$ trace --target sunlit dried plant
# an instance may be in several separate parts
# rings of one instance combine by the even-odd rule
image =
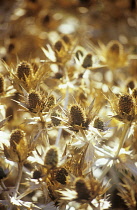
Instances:
[[[24,209],[66,210],[70,209],[77,210],[129,209],[133,210],[137,209],[137,154],[137,87],[136,76],[137,72],[136,37],[135,31],[136,25],[136,2],[119,0],[112,3],[108,0],[103,1],[61,0],[54,1],[30,0],[18,1],[2,1],[0,9],[1,15],[0,21],[1,25],[0,30],[2,39],[0,41],[0,168],[0,208],[9,210]]]

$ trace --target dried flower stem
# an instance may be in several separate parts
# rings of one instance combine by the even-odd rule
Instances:
[[[117,151],[115,155],[115,157],[116,159],[119,154],[120,150],[123,146],[126,138],[129,130],[130,128],[131,123],[126,123],[128,124],[124,124],[124,129],[123,129],[121,138],[119,144]]]
[[[22,176],[23,164],[24,163],[20,162],[18,164],[18,174],[17,181],[15,187],[15,191],[13,195],[14,198],[16,198],[18,193],[19,185],[20,187],[20,183]]]
[[[40,117],[42,124],[44,122],[45,123],[44,119],[41,112],[40,111],[39,116]]]
[[[105,176],[108,172],[110,170],[111,166],[109,166],[109,164],[111,160],[112,159],[108,159],[107,163],[105,164],[102,170],[103,171],[100,177],[99,178],[100,181],[102,181]]]
[[[64,110],[65,110],[68,104],[69,94],[69,86],[67,85],[65,99]],[[55,144],[57,147],[59,144],[59,143],[61,136],[62,132],[62,128],[59,128],[58,133]]]
[[[84,129],[80,129],[80,131],[82,135],[82,136],[86,142],[88,141],[84,131],[82,130]]]
[[[22,176],[23,167],[23,163],[21,162],[19,162],[18,165],[18,172],[17,181],[15,186],[15,190],[13,196],[16,200],[18,192],[18,191],[20,184]],[[12,206],[8,209],[11,210],[13,209],[13,206]]]

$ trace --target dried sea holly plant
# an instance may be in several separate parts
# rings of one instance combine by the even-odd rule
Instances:
[[[13,1],[13,6],[10,1],[2,1],[0,11],[3,15],[0,20],[1,25],[0,32],[5,39],[0,41],[0,209],[16,210],[20,209],[71,210],[101,210],[105,209],[114,210],[137,210],[137,106],[137,83],[136,79],[137,69],[137,48],[135,31],[137,6],[135,1],[91,1],[73,0],[67,1],[59,0],[47,1],[37,0]],[[124,36],[121,28],[127,32]],[[118,28],[112,29],[114,23]],[[115,35],[111,31],[115,31]]]

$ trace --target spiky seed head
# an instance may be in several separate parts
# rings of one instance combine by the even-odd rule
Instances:
[[[58,50],[56,51],[60,52],[63,46],[62,42],[60,40],[56,42],[54,46],[55,50]]]
[[[99,118],[96,118],[94,122],[94,125],[93,126],[98,129],[103,131],[104,129],[104,125],[103,121]]]
[[[26,78],[30,76],[31,75],[33,70],[32,71],[32,67],[31,64],[26,61],[22,61],[17,67],[17,77],[21,80],[26,81]]]
[[[44,163],[48,169],[52,169],[57,167],[58,162],[59,158],[58,150],[57,147],[53,146],[51,146],[47,151],[45,156],[45,160]]]
[[[35,170],[33,173],[33,179],[39,179],[41,177],[42,173],[40,170]]]
[[[1,95],[4,91],[4,77],[1,73],[0,75],[0,93]]]
[[[119,98],[119,102],[118,105],[120,113],[123,114],[125,113],[128,114],[130,113],[134,106],[134,105],[133,101],[132,96],[131,96],[127,94],[124,95],[123,95]]]
[[[20,142],[25,136],[24,130],[23,132],[21,129],[16,129],[12,131],[10,138],[10,145],[14,148],[12,149],[16,149],[16,145],[20,143]]]
[[[70,44],[70,40],[68,36],[66,35],[65,34],[62,38],[62,39],[66,44]]]
[[[61,116],[55,111],[54,110],[51,114],[51,121],[54,126],[58,126],[61,122],[62,121],[56,118],[57,117]]]
[[[81,106],[77,105],[72,105],[70,109],[70,125],[73,126],[77,125],[80,126],[85,127],[85,115],[83,109],[82,110]]]
[[[108,52],[108,53],[116,55],[119,55],[123,50],[123,46],[117,41],[113,40],[109,42],[107,46]]]
[[[28,95],[28,99],[29,109],[30,111],[35,112],[35,108],[36,110],[41,104],[41,98],[39,94],[40,93],[35,92],[37,91],[33,91]]]
[[[53,107],[55,104],[55,99],[54,95],[50,95],[47,100],[46,107],[49,108]]]
[[[130,88],[131,90],[134,89],[135,85],[133,80],[130,80],[127,84],[127,88]]]
[[[90,53],[86,55],[83,61],[82,67],[87,68],[92,66],[92,53],[91,55]]]
[[[57,79],[61,79],[63,76],[64,75],[60,72],[59,72],[55,73],[55,74],[54,78]]]
[[[89,200],[90,196],[90,190],[89,190],[85,180],[82,178],[78,178],[75,183],[75,191],[76,189],[78,199],[83,200],[84,199],[85,200]]]
[[[55,180],[64,185],[66,184],[66,180],[67,182],[66,176],[68,176],[68,173],[66,169],[64,168],[60,168],[56,170],[55,173]]]

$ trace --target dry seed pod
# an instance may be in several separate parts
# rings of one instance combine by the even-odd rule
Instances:
[[[66,177],[67,175],[68,177],[68,173],[66,169],[64,168],[60,168],[55,171],[55,175],[53,176],[55,176],[55,180],[64,185],[65,185],[67,180]]]
[[[104,130],[104,125],[103,121],[98,118],[96,118],[94,122],[94,125],[93,126],[98,129],[102,131]]]
[[[35,170],[33,173],[33,179],[37,179],[41,178],[42,172],[39,170]]]
[[[39,93],[35,92],[37,91],[32,91],[28,96],[28,103],[29,109],[30,111],[35,113],[39,111],[40,113],[42,111],[43,107],[44,104],[43,104],[40,96]]]
[[[70,44],[70,40],[68,36],[66,35],[65,34],[62,38],[62,39],[66,44]]]
[[[74,125],[79,126],[85,127],[85,116],[84,112],[80,106],[78,105],[72,105],[70,109],[70,125],[72,126],[76,126]]]
[[[55,50],[59,52],[60,52],[63,47],[63,45],[61,41],[60,40],[56,42],[54,46]]]
[[[123,46],[117,41],[110,41],[107,46],[108,54],[109,52],[112,56],[113,53],[113,55],[117,55],[117,57],[120,53],[120,51],[123,51]]]
[[[60,116],[57,112],[53,111],[51,114],[51,121],[54,126],[58,126],[61,122],[61,120],[60,120],[55,117],[59,117]]]
[[[55,104],[55,99],[54,95],[50,95],[48,98],[46,105],[47,108],[52,108]]]
[[[17,77],[21,80],[26,81],[26,77],[27,78],[32,75],[32,70],[33,72],[31,64],[26,61],[22,61],[17,67]]]
[[[85,180],[82,178],[78,178],[75,183],[75,191],[76,189],[78,199],[83,200],[84,199],[85,200],[89,200],[90,198],[90,192],[87,185]]]
[[[130,80],[127,84],[127,86],[126,84],[127,88],[130,88],[131,90],[135,88],[135,84],[133,80]]]
[[[12,131],[10,138],[10,147],[8,150],[6,146],[5,145],[4,152],[5,153],[7,158],[13,160],[11,161],[19,162],[17,161],[21,162],[23,161],[27,158],[28,152],[28,145],[25,135],[26,135],[24,131],[20,129],[16,129]]]
[[[83,61],[82,67],[87,68],[92,66],[92,53],[91,55],[90,53],[86,55]]]
[[[3,94],[4,92],[4,77],[1,73],[0,75],[0,94]]]
[[[57,167],[59,157],[57,147],[53,146],[52,146],[47,150],[44,163],[48,169],[52,169]]]
[[[19,129],[15,129],[17,130],[13,130],[10,137],[10,145],[15,149],[16,149],[16,145],[19,144],[20,141],[25,137],[25,133],[21,130]]]
[[[127,53],[124,52],[124,50],[123,45],[119,42],[115,40],[113,40],[109,42],[106,49],[106,56],[105,54],[106,63],[112,70],[114,69],[118,69],[117,68],[125,66],[127,62]]]
[[[128,95],[124,94],[126,95],[122,95],[119,99],[119,101],[118,105],[120,113],[123,114],[125,113],[128,114],[133,110],[134,105],[133,101],[132,96]]]

